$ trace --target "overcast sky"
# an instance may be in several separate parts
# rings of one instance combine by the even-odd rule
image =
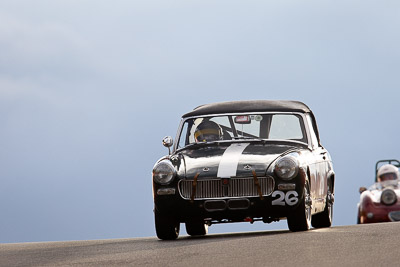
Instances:
[[[20,242],[119,238],[155,236],[152,208],[151,170],[156,160],[168,152],[160,142],[165,135],[175,136],[181,115],[202,104],[221,101],[259,99],[287,99],[304,101],[314,111],[319,126],[321,141],[331,154],[336,174],[334,225],[355,224],[360,186],[367,186],[373,183],[375,161],[385,158],[400,158],[399,146],[400,52],[400,1],[337,0],[333,1],[257,0],[147,1],[25,0],[1,0],[0,7],[0,242]],[[269,225],[261,223],[210,226],[210,233],[287,229],[286,221]]]

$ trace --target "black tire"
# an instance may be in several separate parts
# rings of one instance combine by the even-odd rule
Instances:
[[[175,240],[179,235],[180,228],[180,224],[178,220],[171,216],[167,216],[159,213],[160,212],[155,211],[154,213],[155,217],[155,225],[156,233],[158,238],[164,240]]]
[[[312,218],[311,223],[314,228],[322,228],[329,227],[332,225],[333,211],[333,203],[330,202],[329,199],[330,194],[332,194],[332,186],[330,182],[328,185],[326,204],[323,212],[313,215]]]
[[[205,224],[204,221],[198,220],[194,221],[189,221],[185,222],[186,231],[188,235],[193,236],[203,236],[207,234],[208,232],[208,225]]]
[[[304,193],[300,203],[296,209],[291,215],[287,217],[287,221],[289,230],[294,232],[301,231],[306,231],[310,229],[311,219],[311,210],[312,206],[307,203],[310,203],[310,194],[309,183],[307,179],[304,188]]]

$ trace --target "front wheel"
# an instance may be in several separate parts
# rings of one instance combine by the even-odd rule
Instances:
[[[207,234],[208,232],[208,225],[205,224],[204,221],[198,220],[194,221],[189,221],[185,222],[186,230],[187,234],[191,236],[202,236]]]
[[[311,221],[311,200],[309,184],[308,180],[306,180],[303,197],[299,205],[296,209],[291,215],[287,217],[287,221],[289,230],[294,232],[299,231],[305,231],[309,230]]]
[[[179,235],[180,228],[180,224],[178,220],[171,216],[167,216],[159,213],[160,212],[154,211],[155,219],[155,223],[156,233],[158,238],[164,240],[172,240],[176,239]]]

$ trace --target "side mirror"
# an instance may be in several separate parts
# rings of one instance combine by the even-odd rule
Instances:
[[[365,187],[361,187],[360,186],[359,191],[360,194],[367,190],[367,188]]]
[[[173,140],[171,136],[168,136],[164,137],[162,141],[163,145],[164,146],[168,148],[169,152],[169,154],[171,154],[170,149],[170,148],[173,144]]]

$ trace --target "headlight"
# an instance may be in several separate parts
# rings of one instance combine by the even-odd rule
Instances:
[[[390,205],[394,204],[397,200],[397,196],[395,192],[391,189],[386,189],[382,192],[381,197],[381,202],[386,205]]]
[[[286,156],[278,160],[275,166],[275,172],[280,178],[285,179],[291,179],[297,176],[298,172],[299,166],[297,159],[291,156]]]
[[[175,175],[175,171],[174,167],[171,162],[167,161],[164,160],[157,164],[153,169],[153,179],[155,182],[163,185],[168,184],[171,182]]]

